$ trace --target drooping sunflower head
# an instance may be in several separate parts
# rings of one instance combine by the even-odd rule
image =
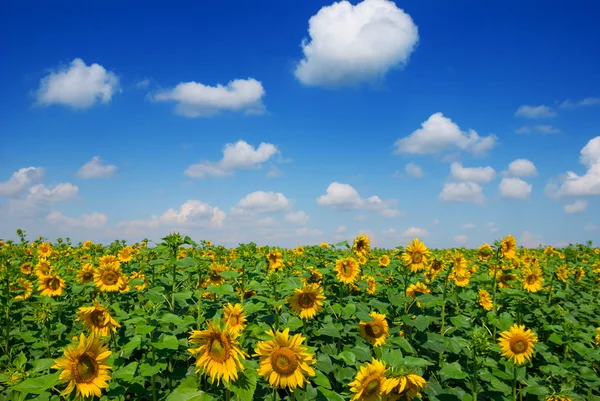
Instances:
[[[498,286],[498,287],[503,288],[510,288],[511,286],[511,282],[516,280],[516,276],[513,274],[508,273],[504,271],[501,270],[497,272]]]
[[[42,275],[38,277],[38,285],[39,283],[38,291],[40,291],[41,295],[53,297],[62,295],[66,286],[65,281],[57,274],[52,273],[49,275]]]
[[[245,313],[241,304],[237,304],[233,305],[229,303],[224,306],[222,320],[233,332],[237,333],[241,332],[244,328],[247,320]]]
[[[84,284],[92,282],[94,279],[94,270],[93,266],[89,263],[84,263],[80,268],[77,274],[77,280],[80,284]]]
[[[77,320],[81,320],[84,326],[91,335],[102,336],[108,336],[111,332],[116,332],[118,327],[120,327],[116,320],[112,317],[107,309],[95,300],[93,306],[89,307],[80,307],[78,310],[78,315]]]
[[[415,397],[420,396],[421,391],[426,387],[426,382],[424,378],[414,373],[405,373],[388,379],[387,379],[384,385],[384,392],[387,396],[387,400],[391,401],[402,400],[413,400]]]
[[[305,376],[315,376],[315,370],[311,367],[316,361],[313,354],[307,352],[307,348],[301,344],[306,340],[302,335],[298,334],[290,336],[288,327],[282,331],[275,332],[271,331],[267,332],[273,339],[258,342],[255,349],[255,356],[259,356],[260,361],[258,374],[268,380],[270,385],[275,388],[287,388],[292,391],[297,388],[302,388],[307,380]]]
[[[430,253],[430,250],[426,247],[424,243],[417,238],[414,238],[412,242],[408,244],[401,257],[404,264],[408,266],[413,273],[423,270],[426,267]]]
[[[538,340],[536,335],[529,329],[526,330],[524,325],[515,325],[510,326],[509,330],[505,331],[500,334],[499,344],[503,356],[512,360],[514,364],[523,364],[526,360],[530,360],[534,352],[534,347]]]
[[[336,264],[334,269],[337,273],[337,279],[342,283],[347,284],[351,284],[355,282],[360,272],[360,267],[356,259],[350,257],[350,258],[337,259]]]
[[[565,282],[568,280],[569,274],[569,270],[567,266],[559,266],[556,271],[556,275],[559,281]]]
[[[101,263],[100,267],[95,271],[94,276],[94,284],[103,292],[115,292],[119,291],[124,282],[123,277],[123,273],[119,265],[114,263],[106,264]]]
[[[11,292],[17,293],[16,294],[13,299],[17,301],[25,300],[31,297],[33,290],[33,286],[31,282],[24,278],[17,278],[15,282],[11,284],[10,288]]]
[[[370,238],[363,234],[359,234],[355,239],[352,247],[356,255],[363,256],[370,252]]]
[[[379,257],[378,262],[381,267],[388,267],[390,264],[391,260],[389,256],[387,255],[383,255]]]
[[[516,256],[517,247],[516,238],[510,234],[503,238],[500,244],[500,252],[503,257],[510,259],[515,258]]]
[[[72,345],[65,349],[63,357],[55,360],[55,365],[51,368],[62,370],[59,379],[63,382],[68,384],[62,395],[68,395],[76,388],[76,396],[88,397],[92,396],[101,397],[103,388],[108,388],[107,381],[111,379],[110,371],[111,367],[106,362],[111,354],[102,340],[94,336],[86,337],[82,333],[78,344]]]
[[[296,289],[294,293],[289,300],[291,310],[295,313],[299,315],[301,319],[311,319],[323,308],[323,300],[325,300],[321,286],[317,284],[306,284],[300,289]]]
[[[371,362],[361,366],[355,377],[354,381],[350,383],[349,382],[350,390],[354,394],[350,401],[376,401],[381,399],[383,395],[386,381],[385,372],[386,374],[386,368],[385,363],[374,358]]]
[[[359,326],[359,333],[362,338],[369,342],[376,347],[383,345],[386,341],[387,336],[389,335],[389,328],[388,324],[386,320],[386,315],[378,313],[373,311],[369,315],[374,319],[368,322],[360,321]]]
[[[596,346],[600,346],[600,327],[596,328],[595,344]]]
[[[416,282],[418,283],[412,284],[407,288],[407,295],[413,298],[416,298],[418,292],[419,293],[424,294],[428,294],[432,291],[425,284],[421,282]]]
[[[492,299],[488,291],[484,289],[479,289],[479,302],[482,307],[484,309],[489,311],[493,309],[493,304]]]
[[[227,383],[237,380],[239,371],[245,370],[240,360],[245,358],[244,352],[239,348],[238,336],[227,326],[221,328],[209,322],[207,330],[200,331],[196,330],[191,331],[189,337],[189,342],[198,346],[187,350],[196,356],[196,371],[209,376],[211,380],[219,382],[222,380]]]

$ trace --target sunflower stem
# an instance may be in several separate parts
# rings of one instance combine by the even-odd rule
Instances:
[[[9,362],[11,359],[10,351],[11,351],[9,342],[10,324],[10,304],[9,299],[10,293],[10,287],[9,285],[10,279],[7,273],[5,285],[6,310],[5,317],[5,347],[6,347],[5,351],[9,358],[8,357]],[[7,269],[8,274],[8,267],[4,267]]]
[[[513,401],[517,401],[517,368],[516,364],[514,365],[513,366],[514,375],[513,382]]]
[[[272,399],[273,401],[277,401],[277,391],[274,387],[272,395]]]
[[[452,270],[452,262],[449,267],[448,272],[444,280],[443,296],[442,301],[442,320],[440,334],[442,336],[444,336],[445,321],[446,303],[447,288],[449,279],[449,276]]]

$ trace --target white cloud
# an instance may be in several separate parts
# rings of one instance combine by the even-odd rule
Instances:
[[[148,88],[149,84],[150,84],[150,80],[148,79],[144,79],[142,80],[141,80],[136,83],[136,87],[139,89],[144,89]]]
[[[476,225],[473,223],[466,223],[461,226],[462,229],[472,229],[476,228]]]
[[[418,227],[409,227],[408,229],[403,232],[402,232],[401,236],[404,238],[424,237],[428,237],[429,233],[426,229]]]
[[[503,178],[499,186],[500,193],[504,197],[523,200],[528,199],[529,196],[532,190],[532,185],[518,178]]]
[[[271,217],[264,217],[266,218],[262,218],[257,221],[257,224],[262,227],[273,227],[278,225],[279,223],[275,218]]]
[[[556,117],[556,112],[551,108],[549,106],[543,105],[538,106],[522,105],[517,110],[515,113],[515,116],[534,119],[551,118]]]
[[[231,80],[226,86],[220,85],[213,87],[192,81],[179,84],[174,88],[156,93],[152,98],[157,101],[171,101],[176,102],[175,113],[189,118],[214,116],[222,111],[243,111],[247,114],[261,114],[265,111],[262,101],[265,91],[261,83],[254,78]]]
[[[177,209],[168,209],[163,215],[158,218],[160,222],[170,226],[181,225],[205,225],[207,224],[213,227],[221,227],[227,214],[217,207],[214,207],[198,200],[188,200]]]
[[[67,217],[56,211],[52,211],[46,218],[46,221],[59,227],[71,229],[72,228],[99,229],[105,227],[107,220],[107,216],[101,213],[95,212],[91,214],[82,214],[82,216],[78,218]]]
[[[480,185],[474,182],[462,182],[458,183],[448,183],[444,184],[443,191],[439,194],[439,198],[444,201],[453,202],[464,202],[482,204],[485,199],[482,188]]]
[[[91,160],[84,164],[79,170],[77,174],[81,177],[90,179],[93,178],[107,178],[113,176],[117,169],[116,165],[104,164],[99,156],[94,156]]]
[[[396,154],[406,153],[413,154],[432,154],[457,149],[479,155],[484,154],[495,146],[498,138],[494,135],[490,135],[486,137],[480,137],[475,130],[471,130],[464,132],[450,119],[446,117],[440,112],[430,115],[427,121],[423,122],[420,129],[413,132],[408,136],[397,140],[394,145]]]
[[[346,227],[342,225],[341,225],[337,227],[335,231],[338,234],[344,233],[346,231]]]
[[[238,202],[236,207],[244,211],[259,213],[280,212],[289,210],[292,204],[290,200],[286,198],[284,194],[280,193],[260,191],[256,191],[247,195]]]
[[[533,126],[523,126],[514,131],[518,134],[531,134],[535,133],[548,134],[557,134],[561,132],[561,130],[551,125],[537,125]]]
[[[504,174],[515,177],[529,177],[536,176],[538,172],[534,164],[530,160],[524,159],[516,159],[509,164],[508,169]]]
[[[600,195],[600,135],[589,141],[580,153],[580,162],[588,168],[585,174],[579,175],[569,170],[565,175],[558,178],[561,184],[549,183],[546,187],[546,194],[551,197],[556,198],[579,196]]]
[[[405,166],[405,170],[407,174],[413,177],[417,178],[421,178],[424,174],[420,166],[417,165],[413,163],[409,163]]]
[[[585,98],[578,101],[564,100],[559,106],[559,108],[568,109],[573,109],[587,106],[591,106],[600,104],[600,97],[588,97],[590,98]]]
[[[41,203],[49,203],[60,202],[74,199],[78,193],[78,187],[69,183],[61,183],[51,188],[44,186],[46,185],[40,184],[30,187],[26,197],[26,201],[34,203],[40,202]]]
[[[494,169],[490,166],[484,167],[480,167],[468,168],[464,167],[458,162],[453,162],[451,165],[451,178],[452,178],[458,181],[468,181],[478,183],[487,183],[495,179],[496,173]]]
[[[302,211],[297,211],[295,212],[291,212],[285,215],[285,221],[296,224],[302,225],[306,225],[309,219],[309,216],[306,212]]]
[[[12,174],[12,176],[6,181],[0,183],[0,196],[13,196],[18,194],[24,190],[29,185],[42,179],[44,175],[44,169],[39,167],[28,167],[26,168],[22,168]]]
[[[235,169],[245,169],[260,168],[262,164],[280,152],[275,145],[267,143],[261,143],[256,149],[245,141],[240,140],[235,143],[226,144],[223,151],[223,158],[216,162],[204,161],[190,166],[185,170],[185,174],[194,178],[215,177],[223,177],[232,175]]]
[[[317,198],[317,204],[324,206],[329,206],[333,208],[345,210],[371,210],[376,211],[385,217],[396,217],[401,215],[401,212],[394,208],[395,201],[383,201],[377,196],[372,196],[368,198],[362,198],[355,188],[350,185],[336,182],[332,182],[328,187],[326,193]]]
[[[418,41],[418,29],[410,16],[396,6],[394,2],[386,0],[365,0],[355,5],[345,0],[321,8],[317,14],[312,16],[309,21],[309,30],[310,39],[304,39],[301,43],[304,57],[296,66],[295,75],[303,85],[332,87],[382,79],[388,71],[406,64]]]
[[[277,166],[273,165],[271,165],[268,172],[267,171],[266,177],[271,178],[275,178],[283,175],[283,171],[280,170]]]
[[[37,104],[42,105],[60,104],[70,106],[74,108],[82,109],[89,108],[99,101],[103,103],[109,103],[116,92],[119,91],[119,78],[112,72],[107,71],[103,66],[95,63],[88,67],[83,60],[76,58],[71,63],[69,67],[63,67],[51,72],[45,77],[41,79],[39,88],[36,93]]]
[[[468,240],[468,236],[464,235],[457,235],[453,237],[454,242],[457,244],[461,245],[465,244]]]
[[[527,231],[523,232],[523,233],[519,242],[524,246],[528,248],[536,248],[543,244],[541,240],[543,236],[533,234]]]
[[[570,214],[581,213],[585,211],[588,205],[587,201],[578,200],[571,204],[568,204],[564,206],[564,212]]]
[[[584,228],[585,231],[594,231],[599,229],[600,227],[591,223],[588,223]]]

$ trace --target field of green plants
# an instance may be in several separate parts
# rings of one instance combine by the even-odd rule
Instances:
[[[0,241],[0,400],[51,400],[83,398],[101,400],[436,400],[440,401],[501,400],[600,400],[600,250],[587,243],[559,249],[519,247],[512,235],[475,249],[430,249],[419,238],[392,249],[372,249],[369,238],[361,234],[352,241],[284,249],[243,244],[232,250],[172,233],[153,246],[145,240],[130,246],[120,240],[105,246],[89,242],[74,244],[68,239],[50,242],[42,238],[30,242],[21,231],[19,241]]]

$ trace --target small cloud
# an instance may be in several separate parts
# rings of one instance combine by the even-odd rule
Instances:
[[[544,105],[537,106],[525,105],[521,105],[515,113],[515,116],[534,119],[552,118],[556,116],[556,112],[548,106]]]
[[[461,226],[462,229],[472,229],[476,228],[476,225],[473,223],[466,223]]]
[[[137,82],[136,84],[136,88],[140,89],[144,89],[148,88],[149,84],[150,84],[150,80],[148,79],[144,79],[142,80]]]
[[[578,101],[564,100],[559,106],[559,108],[566,109],[574,109],[589,106],[599,105],[600,103],[600,97],[588,97],[590,98],[585,98]]]
[[[98,229],[105,227],[107,220],[107,216],[103,214],[95,212],[91,214],[82,214],[82,216],[78,218],[67,217],[56,211],[52,211],[46,218],[47,221],[58,227],[65,228],[75,228]]]
[[[337,227],[335,231],[338,234],[344,233],[347,229],[345,226],[341,225]]]
[[[584,228],[585,231],[595,231],[599,229],[600,228],[596,225],[591,223],[588,223]]]
[[[524,159],[516,159],[510,163],[506,172],[502,173],[507,176],[518,177],[532,177],[537,175],[537,170],[534,164],[530,160]]]
[[[405,170],[407,174],[413,177],[417,178],[421,178],[425,175],[424,174],[422,170],[421,167],[413,163],[409,163],[405,166]]]
[[[458,181],[468,182],[483,183],[487,183],[495,179],[496,175],[495,171],[492,167],[488,166],[484,167],[476,167],[470,168],[464,167],[458,162],[453,162],[451,165],[451,178]]]
[[[485,199],[482,188],[480,185],[474,182],[462,182],[458,183],[445,183],[443,189],[439,196],[442,201],[451,202],[461,202],[481,204],[483,203]]]
[[[468,236],[464,235],[455,235],[453,239],[455,243],[461,245],[465,244],[468,240]]]
[[[537,125],[533,126],[523,126],[514,131],[518,134],[532,134],[536,133],[545,134],[557,134],[561,132],[561,130],[551,125]]]
[[[94,156],[91,160],[83,165],[79,170],[77,174],[80,177],[88,179],[99,178],[107,178],[113,176],[117,169],[115,165],[104,164],[99,156]]]
[[[379,212],[383,217],[396,217],[401,215],[401,212],[394,207],[395,201],[384,201],[376,195],[366,198],[362,198],[356,189],[350,185],[337,182],[332,182],[328,187],[325,194],[318,197],[315,201],[322,206],[328,206],[335,209],[348,210],[371,210]]]
[[[284,194],[280,193],[260,191],[256,191],[247,195],[238,202],[236,206],[240,210],[258,213],[280,212],[288,210],[292,204],[290,200],[286,198]]]
[[[426,237],[430,234],[429,233],[426,229],[418,227],[410,227],[400,235],[404,238]]]
[[[572,214],[581,213],[585,211],[588,205],[588,201],[578,200],[571,204],[568,204],[564,206],[564,212],[570,214]]]
[[[519,242],[524,246],[528,248],[536,248],[543,244],[541,240],[543,236],[533,234],[527,231],[523,232],[523,233]]]
[[[267,171],[266,177],[270,178],[274,178],[279,177],[283,175],[283,171],[276,166],[275,165],[271,165],[268,172]]]

